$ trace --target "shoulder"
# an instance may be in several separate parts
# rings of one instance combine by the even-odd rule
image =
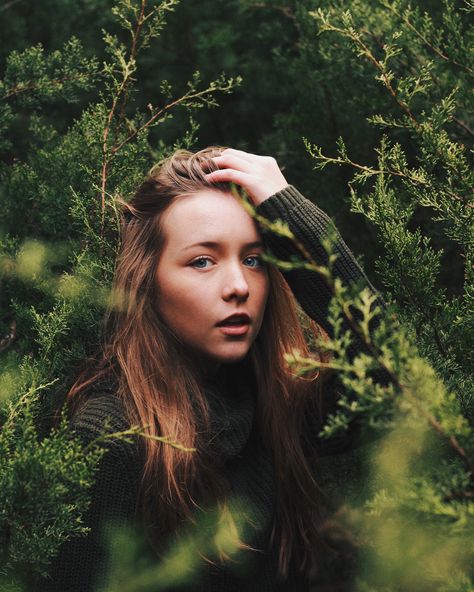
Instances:
[[[130,426],[123,404],[115,394],[110,392],[103,392],[105,393],[94,394],[84,401],[71,420],[71,427],[76,431],[88,431],[99,434],[104,432],[104,427],[108,426],[107,431],[113,432],[127,430]]]
[[[114,392],[107,392],[100,393],[94,393],[83,402],[70,421],[70,430],[72,435],[79,437],[83,444],[88,445],[94,441],[103,442],[105,447],[112,453],[118,453],[122,456],[135,457],[138,452],[138,436],[134,436],[125,438],[118,435],[120,433],[129,430],[131,425],[122,402]],[[117,439],[109,436],[117,433]]]
[[[123,430],[129,428],[129,422],[126,416],[125,410],[121,401],[114,393],[102,393],[100,394],[95,394],[86,399],[72,418],[71,424],[74,429],[82,429],[103,432],[104,424],[105,420],[108,423],[113,431]]]
[[[85,447],[97,443],[104,451],[97,468],[95,488],[104,499],[115,499],[115,495],[126,497],[136,490],[141,468],[143,464],[143,451],[140,445],[140,436],[119,434],[130,429],[131,425],[121,401],[115,393],[107,391],[93,394],[82,403],[70,422],[70,432],[72,437],[77,437]]]

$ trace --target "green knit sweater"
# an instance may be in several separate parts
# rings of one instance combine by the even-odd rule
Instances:
[[[255,382],[246,361],[227,367],[204,386],[212,411],[212,444],[222,468],[222,477],[229,494],[236,497],[253,510],[254,526],[244,530],[243,540],[259,551],[249,552],[242,565],[229,564],[211,567],[203,563],[192,579],[193,583],[182,587],[162,588],[167,590],[234,591],[301,591],[309,589],[308,577],[297,574],[293,567],[287,580],[279,581],[277,577],[277,543],[271,548],[269,544],[271,528],[275,517],[276,497],[275,475],[271,455],[261,443],[256,418]],[[100,463],[91,495],[92,501],[84,523],[92,529],[87,536],[70,540],[63,544],[51,567],[51,577],[39,584],[38,590],[45,592],[92,592],[107,575],[108,565],[104,537],[114,527],[126,526],[134,521],[142,461],[138,446],[120,441],[112,441]],[[264,201],[257,209],[257,213],[271,220],[280,219],[288,223],[291,230],[318,263],[327,263],[327,257],[321,242],[332,222],[324,212],[304,197],[291,185]],[[90,398],[73,421],[74,431],[87,443],[102,433],[106,419],[112,432],[127,429],[128,425],[118,399],[113,392],[103,392]],[[331,327],[326,320],[331,293],[319,274],[306,270],[291,270],[283,273],[295,296],[307,314],[331,334]],[[346,284],[362,281],[372,292],[376,293],[343,240],[339,236],[334,273]],[[293,255],[301,256],[290,240],[262,231],[264,243],[277,258],[287,260]],[[305,437],[323,453],[338,452],[349,440],[321,443],[317,436],[321,426],[309,423]],[[356,341],[351,353],[354,355],[364,347]],[[383,300],[378,295],[378,303],[384,308]]]

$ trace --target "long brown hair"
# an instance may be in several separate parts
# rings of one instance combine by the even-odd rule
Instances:
[[[129,203],[122,202],[123,220],[121,249],[118,256],[113,287],[114,292],[123,296],[122,306],[109,311],[106,318],[106,339],[98,360],[80,375],[68,393],[69,409],[74,412],[93,384],[111,375],[117,382],[117,395],[122,401],[130,424],[145,426],[148,436],[169,435],[186,448],[197,448],[196,453],[190,453],[148,438],[143,438],[144,456],[140,500],[140,507],[149,535],[158,553],[160,548],[158,539],[163,532],[176,532],[180,523],[193,516],[193,508],[200,500],[220,500],[219,480],[201,437],[210,427],[209,407],[202,386],[184,349],[156,311],[157,290],[155,272],[164,244],[162,215],[177,196],[212,187],[230,192],[229,184],[209,184],[203,175],[216,167],[210,159],[224,148],[211,147],[196,153],[180,150],[152,169]],[[300,568],[304,567],[314,549],[321,546],[320,525],[320,492],[303,449],[301,434],[304,408],[310,398],[315,401],[323,383],[317,373],[303,379],[293,376],[284,359],[284,353],[296,348],[304,355],[311,356],[303,332],[295,300],[289,287],[277,268],[268,264],[269,294],[261,329],[247,356],[256,379],[259,426],[263,443],[272,453],[275,467],[279,520],[273,525],[272,540],[277,542],[279,550],[279,572],[286,576],[292,557],[301,559]],[[322,331],[313,321],[309,321],[311,331],[318,334]]]

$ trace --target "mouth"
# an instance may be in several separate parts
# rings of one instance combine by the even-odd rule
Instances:
[[[238,328],[247,327],[251,322],[251,318],[245,313],[238,313],[232,315],[221,321],[216,324],[216,326],[221,327],[229,327]]]
[[[251,319],[249,315],[245,313],[237,313],[229,316],[215,325],[220,328],[221,332],[226,335],[240,336],[245,335],[248,333],[251,322]]]
[[[242,324],[238,325],[236,324],[232,325],[228,324],[229,325],[220,325],[219,328],[221,332],[225,335],[234,336],[242,336],[247,334],[249,330],[249,324]]]

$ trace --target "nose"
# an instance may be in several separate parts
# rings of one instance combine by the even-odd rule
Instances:
[[[240,262],[234,265],[231,265],[229,270],[227,271],[222,291],[222,296],[225,301],[227,301],[235,297],[240,300],[246,300],[249,295],[249,288],[247,280],[241,267],[241,263]]]

